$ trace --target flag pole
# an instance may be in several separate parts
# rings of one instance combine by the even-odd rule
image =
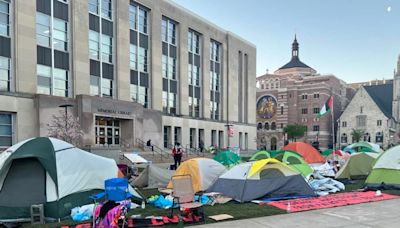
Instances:
[[[334,125],[335,127],[334,123],[335,125],[334,118],[334,100],[332,95],[332,108],[331,112],[332,124],[332,137],[333,141],[331,142],[333,142],[332,147],[333,151],[335,151],[335,136]]]

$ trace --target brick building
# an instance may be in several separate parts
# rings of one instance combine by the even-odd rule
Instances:
[[[314,69],[299,60],[299,45],[295,36],[292,46],[292,57],[290,61],[272,74],[267,74],[257,77],[257,102],[256,106],[257,110],[257,147],[271,150],[278,149],[284,145],[285,137],[283,130],[286,125],[297,123],[307,126],[307,131],[304,137],[299,140],[311,143],[318,143],[321,149],[328,148],[332,143],[332,122],[330,114],[317,119],[317,114],[322,106],[330,96],[334,96],[334,116],[335,122],[348,103],[351,97],[354,93],[354,89],[347,86],[346,83],[335,76],[330,74],[320,74]]]

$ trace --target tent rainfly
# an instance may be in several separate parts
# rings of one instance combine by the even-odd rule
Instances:
[[[378,157],[374,166],[371,172],[366,180],[366,186],[376,188],[380,188],[389,189],[387,188],[396,189],[400,189],[400,146],[396,146],[391,148],[383,153]]]
[[[292,142],[282,148],[282,150],[294,151],[301,155],[307,163],[325,163],[325,159],[324,158],[314,147],[309,144],[302,142]]]
[[[209,192],[219,192],[226,196],[231,197],[237,201],[241,202],[245,202],[264,197],[304,196],[315,195],[313,191],[302,176],[296,171],[275,159],[270,158],[252,162],[243,163],[234,167],[218,178],[214,185],[207,190]]]
[[[352,176],[366,176],[370,173],[375,162],[378,156],[378,153],[362,152],[358,152],[352,154],[343,167],[336,173],[335,178],[336,179],[351,179]]]
[[[23,141],[9,148],[0,155],[0,221],[21,221],[30,220],[30,206],[34,204],[44,204],[44,214],[46,218],[55,219],[65,218],[70,214],[70,210],[74,207],[90,203],[89,195],[104,190],[104,180],[118,177],[120,173],[114,160],[95,155],[77,148],[70,144],[54,138],[42,137],[38,137]],[[142,198],[131,187],[130,192],[137,197]]]

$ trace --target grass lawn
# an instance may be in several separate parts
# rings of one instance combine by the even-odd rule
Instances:
[[[259,217],[268,216],[286,213],[287,212],[271,206],[265,205],[261,206],[253,203],[242,203],[240,204],[232,201],[225,204],[220,204],[212,206],[205,206],[205,210],[206,216],[221,214],[227,214],[231,215],[236,219],[242,219]],[[157,216],[169,215],[171,210],[166,210],[157,208],[151,205],[146,205],[146,209],[134,209],[128,213],[129,215],[138,214],[142,215],[143,217],[152,215]],[[351,191],[362,188],[364,183],[365,179],[358,179],[346,184],[346,191]],[[72,225],[77,224],[71,221],[65,221],[60,224],[58,223],[49,223],[45,225],[35,226],[36,227],[60,227],[60,225]],[[159,192],[154,189],[152,190],[142,190],[142,193],[147,197],[157,194]],[[390,194],[400,195],[400,190],[391,190],[389,191],[382,191]],[[214,221],[208,218],[207,217],[206,223],[213,223]],[[24,227],[31,227],[30,223],[23,226]]]

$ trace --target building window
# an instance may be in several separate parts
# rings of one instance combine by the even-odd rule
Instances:
[[[277,123],[273,122],[271,124],[271,130],[276,130],[276,124]]]
[[[318,93],[314,93],[313,95],[314,99],[319,99],[319,95],[321,94]]]
[[[302,94],[302,99],[305,100],[309,97],[308,96],[307,94]]]
[[[111,63],[113,62],[112,55],[112,48],[113,50],[112,43],[112,37],[111,37],[107,35],[102,34],[102,40],[101,38],[102,47],[101,51],[102,55],[101,54],[103,63],[104,62]]]
[[[181,141],[181,127],[174,127],[174,144],[182,142]]]
[[[345,133],[344,132],[341,136],[341,143],[347,143],[347,134]]]
[[[0,148],[3,147],[8,147],[12,146],[13,142],[12,137],[13,139],[13,129],[12,131],[13,126],[12,119],[12,115],[10,114],[4,113],[0,113]]]
[[[261,130],[262,128],[262,123],[258,123],[257,126],[257,130]]]
[[[318,132],[320,128],[319,129],[319,125],[313,125],[313,130],[314,132]]]
[[[377,126],[382,126],[382,120],[377,120]]]
[[[68,51],[68,22],[65,21],[60,19],[54,18],[53,21],[54,22],[53,27],[53,43],[54,49],[62,51]]]
[[[48,15],[41,13],[37,12],[36,15],[36,35],[37,43],[38,45],[50,48],[51,46],[51,28],[50,23],[51,17]]]
[[[264,126],[265,131],[266,130],[270,130],[270,127],[268,122],[266,122]]]
[[[90,95],[95,96],[99,96],[100,92],[100,77],[91,75],[90,78]]]
[[[347,122],[345,121],[342,122],[342,127],[347,127]]]
[[[319,110],[320,111],[318,107],[314,107],[313,110],[313,114],[319,114]]]
[[[383,143],[383,132],[377,132],[376,135],[375,142],[378,143]]]
[[[284,124],[282,122],[280,125],[281,130],[282,129],[284,128]]]
[[[369,133],[365,133],[363,137],[363,141],[368,142],[370,142],[371,138]]]
[[[114,82],[114,68],[113,64],[114,60],[113,56],[114,40],[113,36],[114,32],[114,27],[112,22],[113,16],[113,0],[89,0],[88,3],[90,17],[89,18],[89,23],[96,23],[96,26],[91,26],[88,34],[89,38],[89,48],[90,70],[91,79],[90,82],[90,89],[91,95],[96,96],[113,98],[116,84]]]
[[[0,56],[0,91],[10,91],[11,89],[11,78],[10,73],[11,67],[10,62],[10,58]]]
[[[360,112],[362,115],[363,111],[363,106],[361,106],[360,108]]]
[[[51,16],[38,12],[36,14],[36,32],[37,44],[44,47],[52,48],[52,43],[55,50],[68,51],[68,22],[57,18],[53,18],[53,24],[51,24]]]
[[[366,116],[364,115],[358,115],[360,116],[356,116],[356,126],[359,127],[365,127],[366,125]]]
[[[6,0],[0,0],[0,35],[2,36],[9,37],[10,31],[10,2]]]
[[[217,145],[217,131],[215,130],[211,130],[211,146],[216,147]]]
[[[189,54],[188,63],[188,71],[189,93],[189,116],[194,117],[200,117],[201,89],[200,78],[201,70],[201,65],[200,42],[200,34],[192,30],[188,30],[188,56]]]
[[[301,111],[302,114],[307,114],[308,113],[308,109],[306,108],[302,108]]]
[[[176,38],[177,23],[168,18],[164,17],[162,19],[162,46],[164,47],[162,50],[162,65],[163,87],[163,112],[167,114],[177,114],[177,108],[178,88],[177,63],[177,56],[176,54],[178,49],[177,45]]]
[[[281,115],[285,114],[284,113],[284,107],[282,106],[281,105],[280,110]]]
[[[89,32],[89,57],[90,59],[99,60],[99,53],[100,49],[99,42],[99,33],[96,32],[91,30]]]
[[[210,105],[210,118],[212,119],[219,120],[220,116],[220,76],[221,68],[220,64],[221,54],[220,52],[221,44],[213,40],[211,40],[210,45],[210,91],[211,95],[210,100],[211,98]]]

